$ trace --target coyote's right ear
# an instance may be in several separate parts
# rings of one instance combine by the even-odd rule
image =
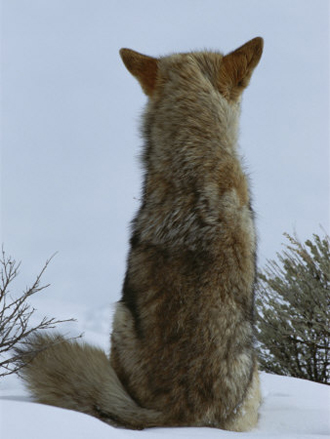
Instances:
[[[132,75],[136,77],[140,83],[141,86],[146,95],[151,96],[155,88],[158,69],[158,59],[144,55],[134,51],[130,49],[122,48],[120,52],[121,57],[126,67]]]
[[[248,85],[254,69],[259,64],[263,49],[263,39],[260,37],[256,37],[234,51],[223,57],[220,71],[218,84],[220,91],[229,101],[233,101],[237,100],[241,93]]]

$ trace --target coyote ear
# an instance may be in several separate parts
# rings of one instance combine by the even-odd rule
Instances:
[[[237,100],[240,95],[249,82],[254,69],[259,64],[263,49],[263,40],[260,36],[253,39],[234,51],[223,57],[219,77],[219,87],[220,91],[228,100],[233,101]]]
[[[126,67],[130,73],[138,79],[143,90],[148,96],[152,95],[156,85],[156,81],[158,69],[158,59],[144,55],[134,51],[130,49],[122,48],[120,52],[121,57]]]

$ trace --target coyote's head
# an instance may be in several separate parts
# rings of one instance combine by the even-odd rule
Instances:
[[[234,51],[226,55],[216,52],[196,52],[176,54],[166,57],[156,58],[144,55],[126,48],[120,50],[120,54],[125,65],[132,75],[136,77],[140,83],[144,92],[151,98],[157,94],[162,88],[163,84],[170,78],[171,72],[170,64],[175,67],[172,71],[179,72],[183,80],[189,76],[189,80],[193,82],[194,78],[188,74],[193,74],[192,70],[189,71],[189,64],[197,63],[201,72],[229,102],[235,102],[239,100],[242,92],[248,85],[253,71],[259,62],[263,49],[263,39],[260,37],[256,37]]]

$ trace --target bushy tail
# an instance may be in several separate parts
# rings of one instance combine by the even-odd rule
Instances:
[[[82,412],[94,416],[111,425],[134,429],[140,429],[162,425],[162,417],[161,413],[143,408],[136,404],[126,391],[119,380],[106,355],[102,350],[76,341],[69,341],[58,335],[45,335],[37,334],[29,338],[23,346],[16,350],[21,367],[20,374],[34,398],[39,402]]]

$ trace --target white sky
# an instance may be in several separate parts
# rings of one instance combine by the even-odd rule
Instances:
[[[118,54],[120,47],[128,47],[153,56],[176,52],[206,48],[229,52],[259,34],[265,39],[264,55],[244,96],[242,111],[240,144],[250,174],[259,236],[259,259],[261,267],[267,258],[274,258],[284,240],[283,233],[296,231],[303,240],[320,231],[319,224],[329,230],[329,0],[137,0],[2,0],[1,143],[2,147],[1,184],[2,241],[7,252],[23,262],[20,282],[24,286],[32,280],[47,258],[58,251],[44,279],[53,285],[46,293],[55,299],[95,306],[102,306],[119,299],[128,248],[129,223],[139,204],[141,173],[137,158],[142,144],[138,129],[140,115],[146,100],[138,84],[125,69]]]

